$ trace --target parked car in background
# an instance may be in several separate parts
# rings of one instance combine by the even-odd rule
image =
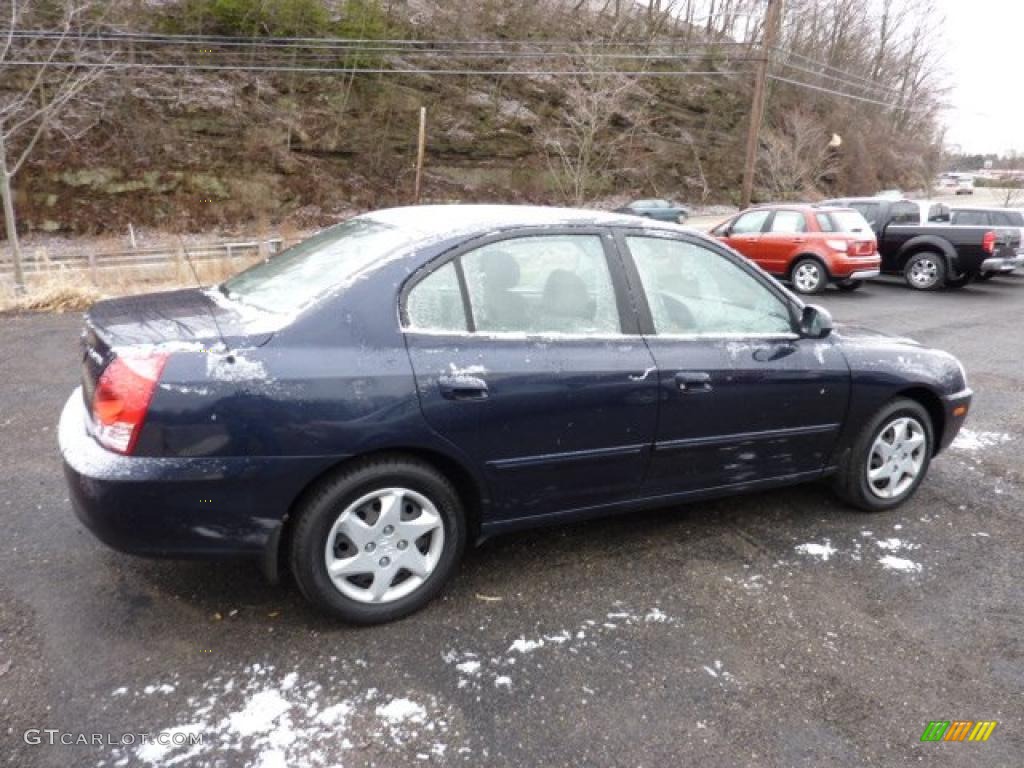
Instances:
[[[804,294],[819,294],[831,282],[844,291],[856,290],[865,280],[879,275],[880,263],[875,236],[870,226],[858,212],[850,208],[828,208],[794,204],[773,204],[746,210],[715,227],[711,233],[776,277],[789,281],[796,292]]]
[[[1024,213],[1018,210],[1005,208],[953,207],[951,211],[951,224],[955,226],[984,226],[1014,229],[1024,239]],[[978,280],[986,280],[998,275],[1011,273],[1017,268],[1024,265],[1024,247],[1018,247],[1016,259],[1008,260],[1000,269],[979,273]]]
[[[876,197],[893,200],[903,199],[906,196],[902,190],[898,189],[888,189],[886,190],[882,190],[877,193]]]
[[[1016,230],[1007,228],[950,226],[950,208],[945,204],[931,201],[889,200],[878,198],[838,198],[822,203],[831,206],[847,206],[860,212],[871,225],[877,237],[882,273],[902,275],[909,286],[918,290],[934,290],[942,287],[960,288],[981,274],[1000,270],[1016,259],[1022,238]]]
[[[507,206],[423,206],[370,213],[331,228],[209,290],[193,289],[102,301],[86,312],[81,386],[72,393],[60,418],[59,440],[74,512],[101,540],[123,551],[160,557],[252,557],[273,577],[284,562],[305,596],[338,618],[365,624],[393,620],[423,606],[442,590],[467,544],[501,532],[831,477],[839,497],[865,512],[892,509],[913,496],[933,458],[951,443],[965,420],[972,397],[962,365],[950,354],[861,329],[834,329],[827,310],[804,304],[761,271],[713,238],[671,224],[594,211]]]
[[[622,208],[616,209],[615,213],[622,213],[634,215],[661,221],[667,221],[683,224],[689,216],[689,209],[684,206],[665,199],[644,199],[632,202]]]

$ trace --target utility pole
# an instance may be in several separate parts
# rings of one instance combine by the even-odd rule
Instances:
[[[765,108],[767,72],[772,53],[776,43],[781,25],[782,9],[782,0],[767,0],[763,37],[760,55],[755,72],[755,80],[750,113],[740,205],[742,210],[751,204],[759,143],[759,135]]]
[[[419,126],[415,179],[414,198],[414,204],[419,204],[421,193],[421,185],[423,164],[425,152],[426,122],[426,108],[421,106],[419,116]]]

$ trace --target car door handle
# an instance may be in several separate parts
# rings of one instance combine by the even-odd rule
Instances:
[[[688,393],[698,393],[709,392],[712,390],[711,377],[709,373],[703,372],[679,372],[675,374],[675,381],[678,388],[681,392]]]
[[[806,238],[793,238],[790,242],[797,243],[804,243],[806,242]]]
[[[489,392],[486,382],[482,379],[474,376],[462,375],[442,375],[439,380],[440,391],[444,398],[452,400],[476,400],[487,399]]]

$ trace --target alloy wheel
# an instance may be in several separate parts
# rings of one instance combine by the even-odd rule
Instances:
[[[914,483],[920,474],[925,463],[927,444],[926,433],[922,424],[912,417],[903,416],[889,421],[878,433],[871,447],[866,469],[868,485],[873,494],[882,499],[891,499],[905,493]]]
[[[821,270],[815,263],[808,262],[799,265],[795,271],[793,277],[793,281],[799,291],[803,293],[812,293],[816,291],[822,279]]]
[[[434,504],[426,497],[410,489],[392,487],[374,491],[361,497],[344,509],[334,523],[327,538],[324,555],[327,572],[334,585],[342,594],[358,602],[380,604],[394,602],[412,593],[426,581],[438,564],[445,542],[442,518]]]
[[[939,268],[935,261],[929,258],[920,258],[912,264],[910,272],[910,280],[918,287],[925,288],[930,287],[937,282],[939,275]]]

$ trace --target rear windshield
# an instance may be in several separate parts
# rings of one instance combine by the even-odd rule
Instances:
[[[842,211],[834,211],[830,213],[831,217],[835,223],[836,231],[851,233],[856,233],[873,234],[870,225],[861,213],[855,210],[846,210]]]
[[[222,284],[221,290],[228,297],[264,310],[281,313],[293,313],[329,291],[346,283],[368,268],[410,243],[408,235],[397,228],[363,218],[358,218],[330,228],[246,270]]]

